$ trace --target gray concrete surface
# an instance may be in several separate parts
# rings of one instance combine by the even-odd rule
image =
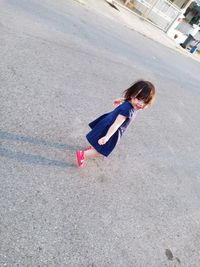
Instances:
[[[94,6],[73,1],[33,0],[9,0],[0,2],[0,83],[1,89],[0,156],[1,172],[0,203],[0,266],[13,266],[122,267],[162,267],[166,266],[199,267],[200,231],[199,193],[200,189],[200,157],[199,82],[199,63],[172,50],[126,27],[114,17],[113,12],[105,7],[104,2],[95,2]],[[153,107],[140,113],[134,123],[128,130],[118,147],[109,158],[88,161],[84,169],[75,168],[75,148],[87,146],[84,135],[88,132],[88,122],[103,113],[112,109],[112,100],[120,94],[134,80],[142,77],[152,80],[158,88],[157,101]]]

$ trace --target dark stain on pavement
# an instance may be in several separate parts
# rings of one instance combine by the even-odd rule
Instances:
[[[166,249],[165,252],[166,257],[167,255],[168,260],[172,261],[173,259],[173,255],[170,249]]]
[[[181,262],[179,258],[177,257],[175,258],[178,263],[181,264]]]
[[[165,249],[165,254],[168,260],[172,261],[175,260],[180,264],[181,264],[181,262],[179,258],[177,257],[174,258],[172,251],[169,249]]]
[[[107,178],[103,175],[101,175],[98,177],[98,181],[101,183],[103,183],[107,182]]]

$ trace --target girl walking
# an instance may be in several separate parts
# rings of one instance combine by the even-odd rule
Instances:
[[[156,95],[156,91],[154,86],[151,82],[143,80],[139,80],[132,85],[124,91],[124,97],[119,99],[114,100],[114,104],[116,107],[114,110],[101,116],[95,120],[89,123],[91,130],[86,136],[87,139],[91,146],[84,150],[79,150],[76,152],[77,158],[77,163],[79,167],[83,167],[85,160],[103,155],[103,156],[107,157],[113,150],[132,120],[135,118],[138,111],[148,107],[152,104],[154,100]]]

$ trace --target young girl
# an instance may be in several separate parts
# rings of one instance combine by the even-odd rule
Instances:
[[[77,158],[77,162],[79,167],[83,167],[85,159],[92,158],[102,155],[107,157],[113,150],[131,121],[136,117],[137,111],[146,108],[152,104],[155,98],[156,92],[154,85],[148,81],[140,80],[136,82],[126,90],[124,92],[124,98],[114,100],[114,105],[117,106],[114,110],[101,116],[95,120],[88,124],[92,130],[86,135],[86,137],[91,146],[85,150],[79,150],[76,152]]]

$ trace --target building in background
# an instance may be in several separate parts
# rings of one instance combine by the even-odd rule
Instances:
[[[199,26],[200,22],[200,0],[171,0],[173,1],[165,0],[113,0],[113,2],[119,3],[124,5],[130,10],[140,16],[152,23],[164,31],[172,38],[178,43],[181,43],[190,35],[194,36],[193,41],[200,40]]]
[[[116,0],[112,2],[117,2],[123,4],[132,11],[138,15],[149,21],[158,27],[167,32],[169,28],[173,25],[176,20],[179,20],[179,17],[183,15],[187,8],[190,4],[192,0],[174,0],[173,2],[168,0]]]
[[[200,40],[200,26],[199,28],[200,22],[200,1],[197,0],[193,1],[192,1],[183,14],[183,17],[180,22],[176,25],[175,25],[173,33],[171,30],[171,38],[173,34],[177,36],[177,41],[178,43],[182,43],[189,35],[192,35],[194,40],[193,39],[193,43]],[[192,46],[192,41],[191,44]]]

